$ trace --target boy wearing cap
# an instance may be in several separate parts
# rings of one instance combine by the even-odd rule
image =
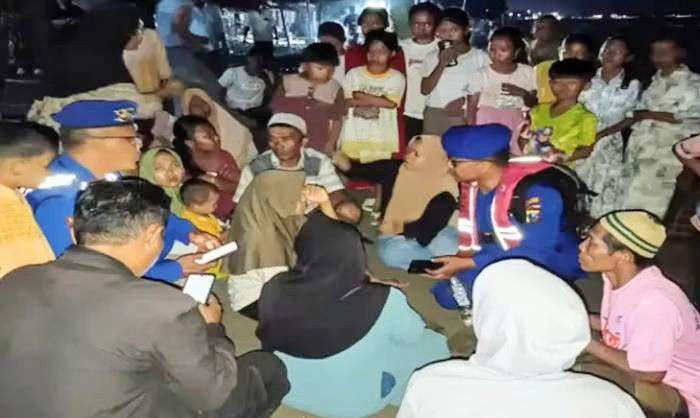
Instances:
[[[453,166],[453,174],[460,184],[460,195],[458,227],[458,241],[455,246],[456,254],[433,259],[442,266],[427,272],[432,278],[442,280],[457,277],[464,289],[455,288],[455,280],[445,280],[433,287],[432,291],[439,304],[448,309],[470,308],[469,297],[475,278],[484,267],[496,261],[507,258],[524,258],[534,261],[567,280],[574,280],[582,276],[578,263],[577,238],[571,202],[565,198],[553,180],[562,174],[548,162],[509,160],[510,129],[498,124],[452,127],[443,136],[442,144]]]
[[[580,264],[585,271],[602,273],[604,289],[600,316],[591,316],[591,328],[600,333],[603,342],[593,339],[587,348],[587,352],[631,376],[635,380],[654,383],[663,383],[678,390],[687,402],[691,418],[700,417],[700,322],[700,316],[680,288],[664,276],[661,270],[654,265],[654,259],[666,237],[665,228],[653,214],[641,210],[611,212],[604,215],[589,233],[587,238],[580,246]]]
[[[27,199],[33,210],[36,220],[57,257],[61,256],[74,242],[69,226],[69,221],[72,217],[77,196],[90,182],[100,179],[118,178],[120,172],[135,171],[139,160],[141,142],[136,133],[132,116],[136,113],[136,103],[128,101],[85,100],[71,103],[51,116],[61,127],[60,140],[63,151],[49,166],[50,175],[41,187],[27,195]],[[212,265],[202,266],[195,263],[196,255],[188,255],[175,260],[164,259],[176,240],[188,245],[191,241],[203,251],[214,248],[219,242],[206,234],[199,234],[190,223],[171,215],[168,220],[165,232],[165,245],[159,261],[147,272],[146,277],[173,282],[191,273],[202,272]]]
[[[323,186],[329,194],[332,203],[339,217],[344,220],[356,224],[360,218],[360,210],[348,198],[344,190],[344,185],[337,174],[330,158],[320,152],[310,148],[306,148],[307,138],[307,129],[306,122],[300,116],[289,113],[276,113],[268,123],[268,136],[270,149],[257,157],[243,169],[233,201],[238,203],[255,176],[266,170],[279,170],[304,171],[306,175],[306,184],[313,184]]]

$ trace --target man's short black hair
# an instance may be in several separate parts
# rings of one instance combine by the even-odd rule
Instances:
[[[409,9],[409,20],[411,20],[416,14],[421,13],[426,13],[432,16],[436,24],[440,18],[442,11],[442,9],[433,3],[428,1],[416,4]]]
[[[608,248],[610,253],[618,251],[627,251],[631,253],[633,257],[633,262],[639,269],[643,269],[651,266],[655,264],[655,258],[647,258],[640,255],[631,250],[606,231],[606,234],[602,238]]]
[[[591,80],[595,74],[595,65],[590,61],[575,59],[571,58],[554,62],[549,71],[549,76],[551,79],[564,78],[575,78],[583,80],[587,82]]]
[[[346,41],[346,37],[345,30],[342,25],[336,22],[332,21],[327,21],[320,24],[317,34],[318,37],[325,36],[330,36],[344,43]]]
[[[335,67],[339,65],[339,60],[337,51],[333,46],[327,43],[317,42],[309,45],[303,50],[302,57],[302,63],[313,63],[327,65]]]
[[[379,17],[382,21],[384,28],[389,27],[389,15],[386,9],[382,8],[368,7],[364,8],[358,18],[358,25],[362,25],[363,20],[369,15],[375,15]]]
[[[593,39],[589,34],[585,33],[572,33],[567,35],[563,42],[564,46],[575,44],[581,44],[586,47],[591,58],[595,55],[597,49],[594,43]]]
[[[399,46],[398,39],[396,34],[392,32],[388,32],[384,30],[378,29],[369,32],[365,38],[364,48],[368,51],[372,43],[376,42],[380,42],[384,44],[389,50],[395,52],[399,51]]]
[[[54,130],[46,126],[31,122],[22,122],[0,121],[0,159],[9,158],[29,158],[39,156],[49,152],[56,153],[58,149],[58,144],[59,140],[58,135]]]
[[[180,193],[182,200],[185,205],[202,204],[206,202],[211,193],[220,193],[220,192],[217,186],[207,181],[196,178],[189,179],[181,186]]]
[[[143,179],[137,178],[125,178],[118,181],[109,181],[103,180],[90,183],[86,189],[78,195],[75,205],[73,226],[77,243],[81,245],[95,245],[99,244],[116,245],[124,245],[137,238],[147,226],[155,224],[165,225],[169,214],[170,199],[161,188]]]

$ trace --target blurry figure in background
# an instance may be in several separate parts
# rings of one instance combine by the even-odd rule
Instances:
[[[208,233],[224,242],[223,229],[221,222],[214,214],[216,210],[220,196],[220,191],[215,185],[207,181],[196,179],[190,179],[183,184],[180,190],[181,200],[185,207],[180,216],[189,221],[199,230]],[[213,274],[220,279],[228,277],[222,270],[223,264],[223,260],[218,260],[215,266],[205,272],[205,274]]]
[[[133,50],[138,48],[142,40],[142,32],[139,22],[139,11],[132,4],[104,6],[90,11],[80,19],[76,27],[56,45],[49,49],[44,80],[47,96],[64,97],[86,92],[116,84],[133,82],[122,57],[124,49]]]
[[[529,58],[530,65],[535,66],[544,61],[557,60],[559,57],[560,35],[560,25],[558,19],[552,15],[542,15],[532,24],[532,35],[534,39],[530,45]]]
[[[273,91],[275,80],[274,74],[264,68],[265,52],[254,46],[247,53],[245,65],[227,69],[218,80],[219,84],[226,89],[226,100],[228,107],[242,117],[243,121],[252,132],[265,126],[271,115],[268,103]]]
[[[550,104],[539,104],[530,111],[532,138],[520,135],[520,147],[526,155],[539,155],[549,161],[563,163],[587,157],[596,141],[596,120],[595,115],[587,110],[578,100],[581,92],[590,86],[590,81],[596,72],[592,62],[575,59],[564,59],[553,64],[550,70],[550,76],[552,87],[556,100]]]
[[[167,55],[175,78],[182,81],[188,87],[198,87],[206,90],[209,95],[217,100],[220,99],[221,89],[213,72],[201,61],[197,58],[196,54],[209,52],[207,47],[209,40],[203,13],[195,4],[193,0],[162,0],[158,3],[156,14],[157,30],[166,48]],[[192,33],[193,29],[200,34]]]
[[[672,148],[674,153],[685,168],[677,178],[675,190],[664,219],[663,220],[667,230],[667,238],[657,256],[657,261],[664,274],[678,284],[686,293],[691,301],[697,305],[700,301],[700,288],[697,281],[700,276],[700,258],[696,256],[700,253],[700,224],[697,214],[700,207],[700,135],[682,140]]]
[[[365,163],[389,159],[400,150],[401,139],[397,120],[398,112],[405,90],[405,77],[397,70],[390,68],[390,62],[396,55],[399,48],[396,35],[382,30],[376,30],[367,33],[364,47],[366,51],[367,65],[350,70],[347,74],[343,88],[345,94],[348,111],[342,129],[340,150],[349,158]]]
[[[423,121],[426,97],[421,92],[421,86],[423,75],[423,67],[426,56],[438,50],[438,41],[435,36],[435,30],[441,14],[441,9],[433,3],[425,2],[413,5],[409,11],[409,16],[411,32],[411,37],[401,40],[399,44],[404,53],[406,61],[406,95],[404,112],[407,138],[412,138],[423,133]]]
[[[16,268],[26,265],[40,264],[54,260],[54,253],[35,219],[31,208],[23,195],[23,190],[37,188],[49,174],[48,167],[58,152],[58,136],[51,128],[33,123],[4,122],[0,123],[0,211],[3,215],[0,220],[0,278]]]
[[[128,44],[123,53],[124,62],[134,83],[140,92],[144,94],[154,94],[164,99],[173,98],[180,95],[184,90],[184,86],[179,82],[172,80],[172,72],[164,45],[157,32],[153,29],[140,28],[141,41],[139,45]]]
[[[343,24],[347,30],[347,33],[349,37],[349,42],[352,46],[358,44],[359,36],[358,25],[361,25],[361,18],[356,14],[354,5],[347,8],[347,14],[343,18]]]
[[[578,175],[597,196],[591,198],[589,210],[591,217],[597,218],[608,212],[616,209],[615,204],[621,189],[627,186],[620,183],[620,178],[623,160],[623,139],[620,127],[628,112],[634,109],[637,103],[641,89],[640,81],[635,79],[630,67],[634,57],[629,40],[619,36],[614,36],[607,39],[601,48],[599,56],[601,67],[591,82],[591,86],[580,94],[579,100],[590,111],[596,115],[597,142],[589,155],[577,168]]]
[[[274,53],[274,39],[278,37],[276,26],[276,22],[273,9],[267,5],[265,0],[258,0],[256,9],[246,12],[245,27],[243,30],[243,39],[246,40],[248,33],[252,31],[252,35],[254,44],[262,53],[264,58],[263,64],[265,69],[270,69]]]
[[[682,169],[682,165],[673,154],[672,146],[681,139],[700,132],[700,75],[689,70],[685,63],[686,51],[680,38],[670,30],[655,38],[651,45],[651,59],[657,70],[650,85],[643,93],[631,118],[627,120],[627,125],[633,128],[628,141],[622,173],[622,182],[625,186],[618,203],[619,208],[640,208],[645,209],[663,218],[667,211],[673,192],[676,180]]]
[[[587,346],[586,351],[604,363],[620,371],[622,376],[601,371],[602,376],[610,378],[627,390],[633,390],[643,407],[651,410],[649,416],[655,417],[657,412],[667,411],[667,417],[679,412],[679,394],[684,398],[691,418],[700,417],[700,353],[697,349],[700,344],[700,315],[679,287],[666,277],[655,263],[655,258],[666,237],[665,229],[656,216],[644,210],[614,211],[604,215],[588,234],[588,238],[580,246],[580,264],[586,272],[601,273],[604,286],[600,315],[591,315],[590,324],[592,330],[601,333]],[[646,392],[656,394],[643,399],[638,392],[646,387]]]
[[[345,50],[346,35],[342,25],[338,23],[330,21],[321,23],[319,26],[317,35],[319,42],[331,44],[336,50],[339,62],[333,74],[333,78],[342,85],[344,81],[346,71],[345,68]]]
[[[467,361],[458,359],[433,364],[414,372],[397,418],[519,417],[558,418],[641,418],[645,416],[635,400],[613,384],[593,376],[569,371],[591,340],[585,307],[579,296],[556,276],[526,260],[513,259],[498,262],[489,266],[477,277],[474,288],[474,331],[478,340],[476,350]]]
[[[223,220],[227,219],[236,207],[232,199],[238,184],[241,173],[240,168],[231,154],[221,148],[221,142],[216,130],[208,120],[198,116],[190,115],[181,117],[174,123],[174,134],[173,147],[182,160],[187,176],[192,177],[201,177],[215,184],[220,189],[220,196],[215,212],[216,216]]]
[[[590,35],[583,33],[574,33],[567,36],[562,42],[558,50],[558,58],[553,59],[541,62],[535,66],[535,70],[538,93],[538,100],[539,104],[546,104],[551,103],[556,99],[551,89],[549,71],[555,61],[569,58],[573,58],[586,61],[594,61],[596,57],[595,52],[596,50]]]
[[[423,68],[423,78],[421,84],[421,93],[427,96],[423,128],[423,132],[427,134],[441,135],[451,127],[466,124],[466,97],[468,93],[468,77],[488,64],[489,56],[484,51],[474,48],[470,44],[470,26],[469,17],[466,12],[460,9],[451,8],[443,11],[436,33],[439,40],[439,51],[435,51],[426,56]]]
[[[518,57],[525,48],[520,31],[512,27],[504,27],[495,31],[491,36],[488,48],[491,63],[478,71],[467,76],[469,80],[467,104],[467,120],[469,124],[481,124],[499,123],[509,128],[512,134],[510,151],[512,155],[520,155],[521,151],[518,145],[519,133],[519,127],[524,121],[523,108],[530,108],[537,104],[535,75],[532,67],[518,60]]]
[[[273,113],[292,113],[301,117],[306,121],[308,142],[304,145],[330,156],[335,152],[346,112],[345,99],[342,86],[333,78],[333,74],[339,62],[335,47],[329,44],[320,42],[311,44],[305,48],[302,54],[302,73],[285,75],[270,104],[270,108]]]

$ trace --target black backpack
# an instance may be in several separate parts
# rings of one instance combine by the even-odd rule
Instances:
[[[567,224],[565,228],[570,230],[577,231],[590,223],[589,206],[588,202],[591,196],[596,196],[578,176],[575,171],[563,165],[553,164],[552,167],[526,177],[516,186],[510,207],[510,211],[519,223],[526,223],[526,200],[524,196],[531,185],[538,184],[545,184],[558,190],[562,197]]]

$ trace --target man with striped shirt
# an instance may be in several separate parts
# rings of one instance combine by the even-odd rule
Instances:
[[[328,193],[339,218],[350,223],[358,223],[361,214],[359,208],[350,201],[345,191],[345,187],[340,178],[337,174],[330,158],[320,152],[305,147],[307,129],[305,121],[299,116],[291,113],[276,113],[270,120],[268,124],[268,141],[271,149],[261,154],[243,169],[234,198],[234,202],[238,203],[255,176],[264,171],[275,170],[304,171],[306,175],[306,184],[313,184],[323,186]]]

